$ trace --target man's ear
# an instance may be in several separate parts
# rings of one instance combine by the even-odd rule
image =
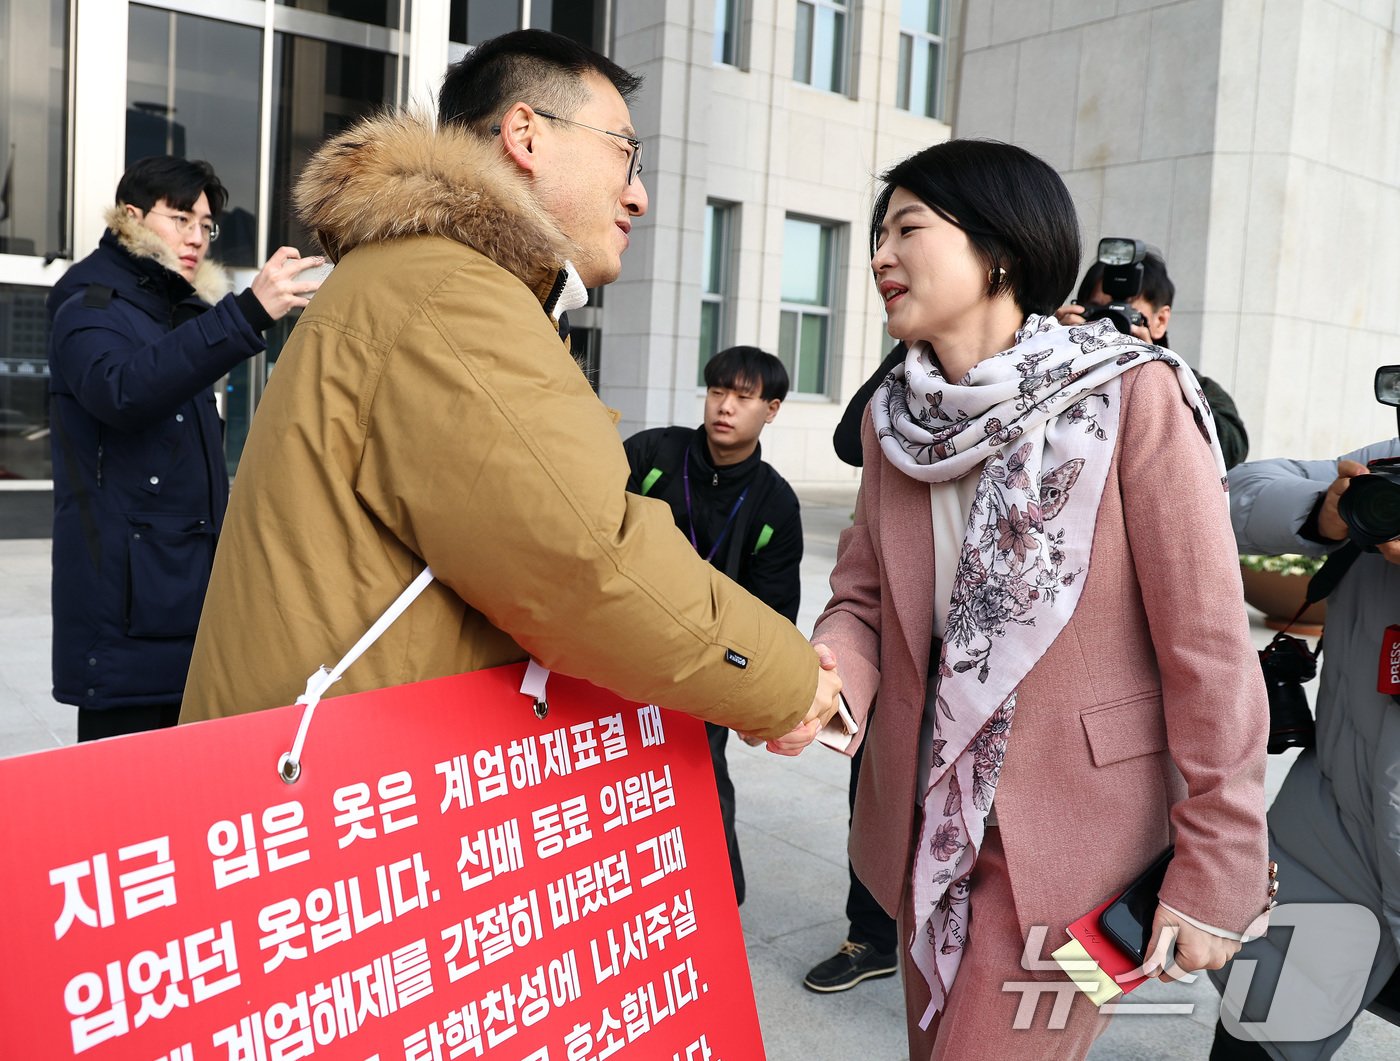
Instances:
[[[781,404],[781,399],[772,399],[767,402],[768,408],[768,412],[764,423],[772,423],[779,411]]]
[[[127,202],[122,204],[126,216],[134,220],[140,220],[143,213],[140,209]]]
[[[541,127],[539,118],[528,104],[517,102],[509,108],[498,125],[500,137],[505,154],[523,170],[533,175],[536,169],[537,160],[534,155],[535,141]]]
[[[1149,319],[1149,330],[1154,342],[1159,340],[1167,333],[1171,312],[1171,305],[1165,305],[1158,308]]]

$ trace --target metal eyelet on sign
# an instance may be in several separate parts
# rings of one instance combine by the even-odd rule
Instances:
[[[541,698],[534,701],[533,709],[536,719],[543,720],[547,716],[549,709],[547,700]]]
[[[286,752],[280,757],[278,765],[278,775],[284,783],[290,785],[296,783],[301,773],[301,767],[299,761],[292,759],[291,752]]]

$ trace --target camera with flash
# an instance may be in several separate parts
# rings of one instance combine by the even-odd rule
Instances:
[[[1400,457],[1374,459],[1367,464],[1370,474],[1353,477],[1338,500],[1338,513],[1348,528],[1348,537],[1364,549],[1369,549],[1400,536]],[[1397,432],[1400,433],[1400,365],[1391,365],[1378,368],[1374,382],[1374,394],[1379,403],[1397,408]]]
[[[1148,245],[1138,239],[1126,239],[1119,237],[1106,237],[1099,240],[1099,265],[1103,266],[1102,292],[1112,300],[1106,305],[1092,305],[1084,308],[1084,321],[1098,321],[1106,316],[1123,335],[1131,335],[1134,329],[1147,325],[1147,318],[1127,303],[1130,298],[1137,298],[1142,292],[1142,259],[1147,258]]]
[[[1108,304],[1083,308],[1085,322],[1108,318],[1120,333],[1129,334],[1134,326],[1144,326],[1147,322],[1143,314],[1128,302],[1141,293],[1144,274],[1143,263],[1149,248],[1145,241],[1129,238],[1107,237],[1100,240],[1098,246],[1098,261],[1103,267],[1101,287],[1110,300]]]

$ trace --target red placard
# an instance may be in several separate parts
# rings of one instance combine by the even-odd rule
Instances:
[[[550,678],[548,716],[539,721],[519,688],[524,664],[324,701],[313,718],[295,785],[280,780],[277,760],[290,748],[304,709],[292,707],[0,761],[0,910],[0,1056],[158,1061],[290,1061],[304,1057],[422,1061],[484,1057],[523,1061],[600,1061],[605,1058],[749,1061],[763,1052],[703,727],[694,719],[627,702],[577,679]]]

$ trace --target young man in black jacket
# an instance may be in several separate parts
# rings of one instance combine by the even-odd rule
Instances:
[[[788,373],[778,358],[754,347],[740,346],[721,351],[706,364],[704,424],[701,428],[668,427],[642,431],[624,442],[630,466],[629,491],[665,501],[671,508],[677,526],[701,556],[776,611],[795,623],[800,603],[800,565],[803,543],[798,499],[788,483],[760,457],[759,434],[775,418],[789,387]],[[745,899],[745,883],[735,829],[735,796],[725,757],[728,729],[706,723],[738,903]]]

